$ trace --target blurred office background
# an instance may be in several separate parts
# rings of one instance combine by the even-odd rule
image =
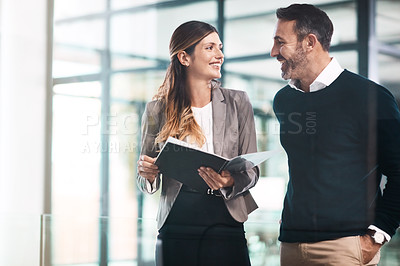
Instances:
[[[276,8],[289,5],[295,1],[234,0],[180,1],[155,0],[0,0],[0,265],[8,266],[55,265],[103,266],[154,265],[154,249],[156,233],[155,219],[159,194],[148,196],[139,192],[135,182],[137,161],[140,148],[140,122],[144,107],[161,84],[169,61],[168,49],[169,39],[174,29],[183,22],[190,20],[201,20],[216,25],[224,45],[225,59],[222,82],[225,87],[246,90],[254,107],[257,130],[258,147],[260,151],[280,148],[279,127],[272,111],[271,104],[275,93],[287,83],[281,79],[279,63],[269,55],[272,44]],[[351,1],[309,0],[329,14],[335,26],[331,52],[345,68],[370,78],[384,85],[400,100],[400,0],[355,0]],[[246,229],[252,265],[279,265],[278,223],[288,175],[286,158],[283,152],[260,166],[262,178],[252,192],[261,207],[250,216]],[[380,265],[393,266],[400,265],[400,237],[396,236],[383,250]]]

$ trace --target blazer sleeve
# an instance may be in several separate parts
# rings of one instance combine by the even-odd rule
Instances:
[[[246,92],[240,92],[243,94],[239,96],[237,101],[238,105],[238,110],[239,142],[239,155],[257,152],[257,147],[255,126],[253,109],[248,96]],[[259,177],[259,167],[257,166],[249,170],[230,173],[234,179],[234,183],[233,187],[229,188],[225,188],[221,189],[222,195],[227,199],[229,199],[246,192],[251,188],[255,186],[258,181]]]
[[[140,155],[146,155],[153,158],[157,156],[157,147],[155,144],[155,140],[159,132],[161,120],[160,117],[160,112],[158,111],[159,103],[155,101],[147,103],[142,119],[142,129],[141,150]],[[137,170],[137,184],[140,190],[145,193],[152,194],[156,192],[160,187],[160,174],[157,178],[153,183],[153,188],[147,179],[139,175]]]

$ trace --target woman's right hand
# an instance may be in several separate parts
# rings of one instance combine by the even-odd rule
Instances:
[[[153,158],[146,155],[141,155],[137,163],[138,167],[137,166],[139,175],[147,179],[151,183],[155,182],[154,181],[157,177],[159,173],[158,167],[154,163],[156,159],[157,158]]]

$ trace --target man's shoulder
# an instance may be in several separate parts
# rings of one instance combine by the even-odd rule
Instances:
[[[344,80],[342,81],[354,84],[359,84],[363,86],[367,86],[370,88],[383,88],[383,86],[368,78],[356,73],[350,71],[346,69],[342,72],[342,74],[337,78],[340,80]]]
[[[291,95],[295,93],[296,91],[288,85],[286,85],[277,92],[274,97],[274,102],[279,100],[280,99]]]
[[[358,88],[363,94],[372,93],[377,94],[378,98],[380,96],[386,96],[393,97],[393,96],[390,91],[383,86],[384,85],[379,84],[376,82],[363,76],[352,72],[348,70],[344,70],[342,74],[339,78],[342,78],[343,82],[346,82],[352,85],[353,88]]]
[[[287,84],[278,91],[277,94],[285,94],[290,93],[295,91],[295,89],[289,86],[291,85]]]
[[[288,108],[291,103],[294,103],[298,101],[292,101],[291,98],[294,97],[295,91],[296,90],[292,88],[288,85],[286,85],[286,86],[280,89],[275,95],[273,99],[273,109],[275,113],[283,112],[283,108],[284,109]]]

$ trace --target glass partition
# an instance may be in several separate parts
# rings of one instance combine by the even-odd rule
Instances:
[[[136,163],[140,149],[140,137],[141,119],[146,102],[150,101],[156,90],[162,83],[169,60],[168,47],[171,34],[178,25],[189,20],[202,20],[212,24],[219,29],[224,46],[225,59],[222,82],[224,87],[246,91],[254,108],[258,147],[260,151],[280,148],[279,135],[279,125],[272,110],[272,101],[277,91],[288,83],[281,78],[279,63],[269,55],[273,43],[272,36],[276,20],[275,9],[293,3],[289,0],[275,1],[254,0],[251,4],[243,0],[192,0],[188,1],[144,0],[54,0],[53,78],[52,191],[52,216],[44,216],[45,257],[52,258],[46,265],[100,265],[154,265],[153,248],[156,232],[154,220],[158,206],[159,195],[145,195],[136,188]],[[286,154],[282,153],[262,164],[260,181],[252,191],[260,207],[250,218],[246,226],[248,241],[253,265],[278,265],[279,245],[277,241],[278,225],[288,174]],[[379,79],[400,100],[399,51],[400,44],[397,9],[399,5],[396,1],[378,0],[376,18],[377,34],[376,39],[388,46],[381,48],[376,60]],[[332,56],[336,57],[343,67],[357,73],[360,68],[357,34],[357,1],[310,0],[309,3],[318,5],[330,15],[334,23],[335,31],[332,42]],[[399,262],[394,251],[399,249],[398,236],[386,247],[382,257],[382,265]]]
[[[155,249],[157,233],[156,223],[155,219],[138,219],[127,217],[63,216],[43,215],[41,229],[41,266],[96,266],[100,265],[97,247],[100,243],[99,238],[95,232],[105,224],[108,224],[111,229],[106,232],[102,231],[98,232],[108,240],[108,248],[109,256],[107,261],[103,262],[102,266],[155,266]],[[279,266],[279,249],[280,243],[277,239],[279,231],[279,219],[275,217],[268,217],[261,215],[260,210],[250,215],[250,220],[244,224],[252,266]],[[400,231],[382,250],[380,266],[393,266],[400,265]],[[62,250],[54,247],[58,244],[52,239],[59,239],[63,246]],[[267,206],[261,208],[272,208],[279,209],[275,202]],[[69,224],[69,230],[61,230],[63,224]]]

